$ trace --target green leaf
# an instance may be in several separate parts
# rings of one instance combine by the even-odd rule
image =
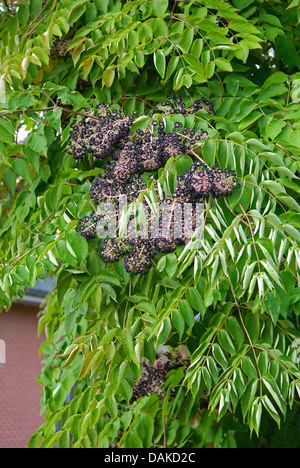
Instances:
[[[181,57],[176,56],[172,56],[168,63],[165,80],[168,81],[177,68],[180,58]]]
[[[259,155],[262,156],[269,161],[279,166],[284,166],[283,161],[280,155],[276,153],[270,152],[263,152]]]
[[[203,66],[201,62],[194,56],[191,54],[186,54],[188,53],[182,55],[184,59],[187,63],[190,70],[195,73],[196,76],[200,83],[203,82],[207,81]]]
[[[76,65],[79,60],[82,53],[86,48],[86,47],[85,43],[82,43],[78,45],[72,50],[72,57],[74,64],[75,67]]]
[[[122,438],[121,439],[119,445],[122,448],[143,448],[143,443],[137,432],[126,432]]]
[[[199,292],[194,288],[189,288],[186,293],[186,297],[190,305],[199,313],[204,315],[206,308],[205,308],[203,300]]]
[[[258,385],[258,381],[259,380],[251,378],[253,379],[250,379],[246,386],[244,393],[241,400],[241,406],[243,418],[245,420],[247,416],[249,410],[255,397]]]
[[[161,50],[157,50],[159,51],[154,52],[153,56],[154,62],[155,67],[159,74],[160,74],[161,78],[164,78],[166,70],[166,60],[164,55],[162,51]]]
[[[252,404],[250,417],[249,420],[250,427],[251,433],[253,429],[254,429],[258,437],[259,435],[259,431],[261,422],[262,412],[262,404],[258,399],[258,402]]]
[[[262,185],[265,186],[276,196],[281,193],[284,193],[284,189],[282,185],[272,180],[267,180],[262,182]]]
[[[140,301],[136,306],[137,309],[148,313],[153,316],[157,316],[156,315],[155,305],[152,302],[148,301]]]
[[[257,313],[249,313],[245,318],[245,327],[250,338],[252,342],[252,343],[256,343],[258,341],[261,325],[261,323],[259,319],[259,314]]]
[[[194,32],[193,28],[189,28],[185,29],[181,37],[181,39],[179,45],[183,52],[184,52],[188,53],[193,43],[194,36]]]
[[[173,277],[177,269],[177,257],[176,255],[171,253],[166,256],[166,262],[165,269],[169,277]]]
[[[215,60],[215,62],[216,66],[221,70],[223,71],[232,72],[233,70],[231,63],[227,60],[223,58],[220,57]]]
[[[156,353],[154,345],[152,341],[151,340],[147,340],[145,341],[144,342],[144,357],[150,361],[152,365],[154,365],[156,357]]]
[[[18,99],[18,108],[24,110],[25,110],[32,106],[34,102],[34,97],[32,93],[28,92],[22,92],[24,93],[20,93]]]
[[[16,173],[17,174],[23,178],[24,180],[30,184],[32,183],[31,173],[30,171],[30,167],[26,159],[22,157],[17,159],[13,162],[13,168]]]
[[[262,376],[265,375],[268,369],[269,364],[269,360],[268,353],[266,352],[261,352],[258,358],[258,362],[257,363],[260,373]]]
[[[271,140],[275,139],[281,132],[282,130],[286,125],[286,124],[284,121],[278,120],[271,118],[271,119],[268,124],[266,130],[268,135]]]
[[[11,190],[12,195],[14,195],[16,186],[17,175],[16,174],[12,169],[9,169],[9,170],[5,172],[4,177],[5,180],[8,185],[10,192]]]
[[[23,153],[29,163],[37,173],[39,173],[40,163],[40,158],[39,153],[38,153],[28,146],[27,145],[23,145]]]
[[[13,112],[19,108],[19,102],[20,92],[17,92],[15,91],[9,94],[8,101],[9,109],[12,113]]]
[[[71,25],[77,21],[84,13],[86,9],[86,5],[81,3],[74,6],[70,12],[68,20]]]
[[[267,376],[266,374],[262,380],[267,389],[275,402],[281,411],[284,417],[285,417],[286,411],[286,405],[284,400],[281,394],[281,391],[275,381],[272,375],[268,374]]]
[[[298,212],[300,212],[300,206],[294,198],[288,195],[280,194],[277,195],[278,200],[288,207],[289,209],[293,209]]]
[[[176,163],[175,168],[178,175],[179,175],[184,172],[189,170],[193,162],[192,158],[188,156],[182,156]]]
[[[47,113],[47,118],[49,122],[50,125],[58,132],[59,132],[61,127],[61,123],[62,109],[58,107],[52,110]]]
[[[289,9],[299,6],[299,0],[293,0],[289,6],[286,8]]]
[[[184,332],[185,326],[185,321],[178,309],[174,309],[172,312],[172,322],[174,326],[178,332],[179,336],[180,341]]]
[[[238,348],[244,343],[245,335],[236,318],[232,316],[228,317],[225,323],[226,330],[228,331],[235,341],[238,347]]]
[[[224,353],[221,348],[218,344],[214,344],[213,347],[213,354],[218,363],[219,363],[224,370],[226,370],[228,366],[228,363]]]
[[[155,16],[160,17],[164,16],[168,8],[168,4],[169,4],[168,0],[150,0],[150,2],[149,3]]]
[[[88,353],[88,354],[85,358],[84,362],[82,366],[80,374],[78,378],[80,379],[87,375],[98,360],[99,362],[100,360],[103,355],[103,350],[96,349]]]
[[[174,78],[174,82],[173,84],[174,90],[178,90],[183,86],[184,82],[184,70],[183,68],[179,70],[178,70]]]
[[[66,241],[63,239],[62,239],[57,242],[56,242],[55,246],[58,253],[62,260],[64,260],[64,261],[72,266],[74,266],[77,264],[77,260],[68,250]]]
[[[111,298],[116,302],[117,302],[117,296],[115,291],[113,287],[106,283],[102,283],[102,287]]]
[[[171,331],[171,322],[169,317],[168,317],[164,319],[158,332],[157,339],[157,344],[158,348],[160,346],[165,342],[169,335]]]
[[[29,17],[29,6],[24,4],[21,4],[18,9],[18,17],[21,24],[25,24],[28,21]]]
[[[193,327],[195,323],[195,319],[193,311],[189,303],[185,300],[181,300],[179,303],[179,308],[181,315],[186,323],[187,323],[189,329],[191,330]]]
[[[66,233],[66,238],[70,244],[75,254],[80,260],[84,260],[87,256],[88,252],[88,244],[86,239],[78,233],[73,230]]]
[[[103,77],[102,75],[103,82],[107,88],[110,88],[112,85],[114,81],[115,77],[115,68],[111,67],[108,67],[103,73]]]
[[[97,274],[97,280],[102,283],[104,282],[106,283],[110,283],[114,284],[118,286],[121,286],[120,280],[117,278],[115,274],[109,272],[102,271]]]
[[[46,65],[47,66],[49,62],[49,56],[45,51],[45,50],[40,47],[35,47],[32,49],[32,53],[36,56],[37,56],[41,63]],[[33,101],[29,96],[26,96],[25,104],[27,108],[28,107],[32,105]],[[20,104],[22,101],[22,96],[21,94],[19,101]]]
[[[250,379],[257,378],[258,376],[257,371],[252,361],[248,356],[244,356],[242,359],[242,363],[241,365],[242,369],[245,373]]]
[[[163,256],[158,262],[156,267],[159,272],[161,272],[165,269],[166,263],[166,256]]]
[[[7,132],[7,133],[11,135],[11,137],[10,141],[11,141],[13,134],[14,136],[15,130],[15,129],[11,122],[11,121],[4,117],[0,117],[0,123],[1,127],[3,127]]]
[[[146,414],[143,414],[139,415],[135,423],[135,428],[139,436],[143,443],[143,447],[148,448],[152,447],[152,440],[154,432],[154,421],[152,417],[148,414],[144,413]]]
[[[80,347],[78,346],[76,346],[70,354],[66,361],[63,365],[62,368],[67,367],[72,363],[78,354]]]
[[[29,9],[30,15],[34,18],[38,15],[41,10],[42,6],[42,0],[30,0],[29,5]]]
[[[218,334],[218,338],[219,342],[223,349],[232,354],[232,355],[236,353],[236,350],[232,341],[230,337],[229,333],[225,332],[227,331],[223,329],[221,330],[220,330]]]
[[[99,313],[102,300],[103,294],[102,295],[102,290],[100,286],[99,286],[94,290],[93,294],[93,298],[92,296],[94,306],[97,312]]]
[[[298,242],[300,243],[300,234],[298,229],[297,229],[293,226],[289,224],[284,224],[282,225],[282,229],[284,229],[292,239],[294,239]]]
[[[90,73],[95,60],[95,57],[93,56],[89,57],[83,62],[83,66],[84,76],[86,79]],[[106,70],[106,74],[104,78],[104,75],[105,71],[103,74],[103,79],[105,83],[111,79],[113,83],[113,78],[108,79],[107,72]],[[110,87],[112,83],[111,82],[110,86],[106,86],[109,87]]]
[[[103,15],[107,13],[108,9],[109,0],[94,0],[94,2],[97,8]]]
[[[279,297],[275,296],[274,292],[269,292],[266,299],[265,303],[270,313],[273,322],[276,326],[280,313],[280,306],[281,302]]]
[[[29,147],[33,149],[35,151],[42,154],[42,155],[46,156],[47,152],[47,139],[45,135],[42,135],[36,132],[31,134],[30,134],[27,139]]]
[[[281,419],[276,409],[271,401],[267,395],[263,395],[262,400],[263,405],[268,412],[277,424],[279,429],[280,429],[281,421]]]

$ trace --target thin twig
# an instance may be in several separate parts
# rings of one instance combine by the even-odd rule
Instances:
[[[40,226],[42,226],[51,218],[54,213],[54,211],[48,215],[46,219],[42,222]]]
[[[14,114],[20,113],[24,113],[29,111],[32,112],[39,112],[52,110],[58,107],[58,106],[55,105],[55,106],[43,108],[38,109],[34,109],[18,110],[7,112],[3,114],[0,114],[0,118],[1,117]]]
[[[191,155],[195,157],[199,160],[207,167],[208,167],[207,163],[205,163],[205,162],[196,152],[191,149],[186,152],[188,153],[186,154]]]
[[[71,113],[77,115],[84,116],[82,117],[92,118],[93,120],[97,120],[101,121],[102,119],[102,117],[98,117],[91,114],[84,113],[71,110],[63,107],[57,106],[55,107],[60,107],[64,112]]]
[[[9,5],[7,1],[8,0],[3,0],[6,8],[9,12],[10,10]]]
[[[33,24],[38,20],[46,8],[48,4],[48,0],[39,13],[29,24],[27,28],[27,32]]]
[[[40,20],[36,25],[23,36],[17,45],[13,53],[15,53],[18,49],[22,41],[32,33],[39,25],[40,24],[46,19],[56,6],[57,2],[57,0],[56,1],[55,3],[46,15],[42,18]],[[30,24],[33,24],[36,20],[42,13],[46,7],[48,5],[46,4],[39,14]]]
[[[46,242],[42,242],[40,243],[36,246],[34,246],[34,247],[30,249],[26,252],[20,257],[13,262],[14,263],[9,263],[4,266],[8,267],[12,266],[18,262],[23,258],[29,254],[32,250],[36,249],[42,245],[46,244],[44,243]]]
[[[241,310],[241,306],[238,302],[236,298],[234,289],[229,276],[227,276],[227,277],[234,301],[239,314],[240,319],[246,335],[250,345],[251,350],[252,348],[254,358],[256,363],[259,376],[260,386],[260,393],[262,396],[262,377],[258,364],[258,359],[255,350],[255,346],[252,341],[242,317]]]
[[[42,90],[32,90],[31,92],[32,94],[37,93],[42,94],[50,100],[53,105],[53,106],[57,107],[57,103],[55,103],[53,99]]]
[[[257,260],[259,273],[261,273],[260,265],[260,261],[256,247],[256,243],[253,232],[251,225],[251,223],[248,216],[240,202],[239,203],[240,209],[242,210],[244,215],[247,219],[249,225],[250,233],[252,238],[252,242],[256,256]]]

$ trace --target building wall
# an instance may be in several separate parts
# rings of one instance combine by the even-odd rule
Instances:
[[[27,448],[29,439],[43,422],[43,418],[40,414],[41,387],[36,381],[42,366],[42,359],[39,355],[39,350],[44,338],[37,338],[37,326],[38,322],[37,315],[38,309],[32,306],[17,304],[9,312],[0,313],[0,339],[5,341],[6,361],[0,368],[0,448]]]

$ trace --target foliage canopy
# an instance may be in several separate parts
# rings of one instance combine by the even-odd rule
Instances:
[[[56,288],[48,295],[40,315],[39,332],[45,331],[47,337],[40,352],[46,357],[39,381],[43,389],[42,407],[46,421],[29,442],[30,447],[111,447],[204,447],[213,440],[215,447],[299,447],[299,404],[300,376],[298,353],[300,301],[299,276],[299,149],[300,143],[299,0],[183,0],[116,1],[108,0],[26,0],[14,3],[5,0],[0,11],[0,262],[0,309],[9,309],[16,297],[23,297],[27,288],[49,275],[57,277]],[[152,110],[172,94],[180,93],[185,100],[205,98],[213,102],[215,115],[204,109],[182,119],[184,127],[205,130],[209,138],[187,158],[179,154],[154,176],[171,193],[179,175],[198,159],[237,173],[241,188],[228,197],[204,200],[205,235],[197,251],[178,248],[176,252],[159,256],[144,276],[128,274],[121,262],[107,265],[97,256],[97,240],[88,241],[74,230],[79,219],[94,208],[89,192],[96,175],[103,170],[103,162],[90,157],[78,162],[67,152],[72,118],[100,101],[123,107],[126,115],[138,112],[132,132],[148,124]],[[155,366],[156,348],[167,344],[170,350],[185,349],[190,363],[172,369],[159,390],[131,402],[133,388],[142,375],[141,357],[145,357]],[[170,114],[164,118],[170,130],[175,122]],[[143,196],[151,196],[151,185]],[[73,400],[65,400],[73,390]]]

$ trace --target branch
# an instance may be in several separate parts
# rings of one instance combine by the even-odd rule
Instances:
[[[7,112],[3,114],[0,114],[1,117],[14,114],[20,113],[24,113],[29,111],[32,112],[39,112],[52,110],[58,107],[58,106],[55,105],[55,106],[43,108],[38,109],[34,109],[18,110]]]
[[[22,37],[16,47],[13,53],[15,53],[18,49],[20,45],[24,38],[28,37],[39,25],[42,22],[46,19],[56,6],[57,2],[57,0],[56,0],[54,4],[47,14],[43,17],[41,19],[33,28],[28,31],[29,27],[38,19],[48,5],[48,1],[45,5],[41,11],[34,20],[30,23],[26,33]]]
[[[42,242],[40,243],[36,246],[30,249],[26,252],[20,257],[13,262],[11,263],[6,264],[5,267],[9,267],[15,265],[15,264],[26,256],[33,250],[45,244],[45,242]]]
[[[188,153],[186,154],[191,155],[195,157],[200,161],[207,167],[209,167],[205,161],[194,151],[191,149],[186,152]]]
[[[23,110],[18,110],[6,112],[4,114],[0,114],[0,117],[19,113],[32,112],[40,112],[52,110],[58,108],[65,112],[89,118],[94,118],[92,119],[102,121],[101,117],[94,116],[90,114],[80,112],[71,110],[67,108],[59,106],[58,104],[55,104],[53,100],[48,96],[44,93],[42,91],[42,94],[46,95],[51,101],[54,105],[50,107],[41,108],[37,109],[31,109],[31,108]]]
[[[7,10],[10,11],[9,5],[7,1],[8,0],[3,0],[4,3]]]
[[[80,112],[71,110],[70,109],[58,106],[55,107],[59,107],[63,110],[62,111],[73,114],[78,115],[85,117],[92,118],[93,120],[97,120],[101,121],[103,119],[100,117],[94,116],[90,114]]]

